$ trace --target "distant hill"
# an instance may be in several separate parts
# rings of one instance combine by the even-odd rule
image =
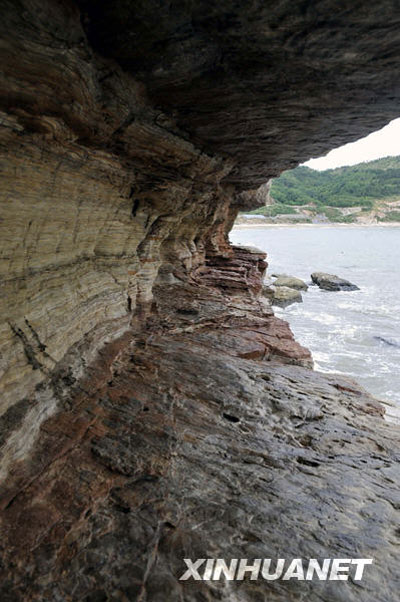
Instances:
[[[400,221],[400,161],[400,157],[388,157],[347,167],[342,167],[321,172],[302,166],[286,172],[272,182],[270,194],[275,203],[257,210],[251,214],[263,215],[276,221],[299,221],[302,217],[304,221],[330,221],[353,222],[363,218],[378,221]]]

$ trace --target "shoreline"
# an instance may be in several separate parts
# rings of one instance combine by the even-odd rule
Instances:
[[[249,222],[247,223],[235,223],[231,231],[235,232],[244,231],[255,229],[265,230],[272,229],[308,229],[313,228],[326,230],[339,228],[358,229],[366,229],[367,231],[373,229],[384,229],[391,228],[396,229],[400,227],[400,222],[364,223],[366,224],[356,223],[347,224],[343,223],[266,223],[259,222],[255,223]],[[377,400],[385,409],[384,420],[390,423],[400,427],[400,405],[398,401],[390,398],[382,397],[383,393],[374,393],[369,390],[367,385],[363,384],[364,389]],[[337,371],[333,368],[325,371],[321,366],[314,366],[314,370],[323,374],[340,374],[359,384],[359,377],[348,373]],[[284,320],[290,322],[289,316],[279,313],[279,317]],[[232,243],[235,244],[256,244],[254,243]],[[383,232],[381,236],[386,236]],[[304,232],[303,237],[307,235]],[[258,236],[262,236],[261,232]]]
[[[245,228],[243,229],[262,228],[267,228],[271,227],[276,228],[297,228],[301,227],[308,228],[361,228],[365,227],[368,228],[377,228],[400,227],[400,222],[384,222],[380,223],[356,224],[334,223],[300,223],[296,224],[290,223],[252,223],[234,224],[231,230]]]

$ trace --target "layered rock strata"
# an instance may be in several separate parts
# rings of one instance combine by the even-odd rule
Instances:
[[[251,263],[256,271],[259,257],[213,269],[213,286],[209,285],[210,269],[198,271],[192,280],[158,285],[154,291],[156,309],[142,335],[131,335],[105,347],[86,379],[70,398],[70,407],[45,422],[29,463],[12,472],[2,496],[2,599],[194,601],[202,600],[281,601],[307,596],[312,601],[334,602],[344,600],[389,601],[397,586],[398,509],[399,433],[382,420],[382,406],[355,384],[342,377],[320,375],[310,369],[310,353],[294,342],[286,323],[273,316],[270,307],[233,282],[235,273],[239,286]],[[276,558],[289,555],[293,558],[374,558],[362,582],[204,581],[179,581],[186,568],[182,558]]]
[[[395,547],[398,543],[398,435],[382,420],[381,406],[352,382],[312,372],[310,353],[295,342],[286,323],[273,317],[269,304],[259,296],[266,257],[258,250],[230,247],[228,233],[240,208],[249,209],[268,201],[268,177],[330,147],[355,138],[397,116],[400,94],[396,76],[399,14],[390,1],[367,9],[361,3],[339,8],[340,3],[232,2],[169,3],[36,0],[2,1],[0,22],[3,71],[0,98],[0,142],[3,179],[0,224],[0,370],[1,600],[163,600],[296,600],[307,595],[311,600],[392,601],[396,586]],[[294,556],[374,557],[376,563],[363,584],[285,584],[179,583],[183,556],[275,557],[285,551]]]

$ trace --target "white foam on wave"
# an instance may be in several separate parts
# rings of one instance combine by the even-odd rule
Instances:
[[[352,377],[378,397],[390,398],[400,404],[400,349],[374,340],[374,336],[400,341],[400,273],[398,268],[400,261],[399,231],[382,228],[366,229],[367,238],[363,229],[342,229],[331,227],[326,229],[304,228],[244,230],[234,236],[238,243],[257,246],[269,252],[270,272],[294,274],[308,281],[311,270],[323,270],[343,276],[360,287],[360,291],[327,292],[312,285],[303,295],[303,303],[292,305],[284,309],[274,308],[276,315],[288,321],[297,340],[310,349],[313,355],[316,369],[326,373],[347,375]]]
[[[342,371],[338,369],[333,369],[323,366],[317,362],[314,362],[314,369],[317,371],[322,372],[326,374],[336,374],[349,377],[354,376],[351,373]]]
[[[339,316],[336,316],[329,313],[324,313],[318,314],[314,312],[305,311],[301,313],[302,318],[307,318],[311,321],[316,322],[323,324],[328,324],[332,325],[338,322]]]

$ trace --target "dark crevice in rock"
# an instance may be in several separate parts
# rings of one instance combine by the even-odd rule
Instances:
[[[233,423],[237,423],[240,422],[240,418],[237,417],[230,414],[224,412],[223,415],[224,418],[228,421]]]
[[[33,345],[29,342],[28,338],[22,329],[17,327],[16,325],[9,322],[10,328],[14,334],[18,337],[21,342],[23,346],[24,352],[28,362],[32,367],[33,370],[38,370],[42,371],[46,373],[46,370],[42,363],[37,359],[37,353],[35,350]],[[40,344],[38,349],[39,353],[41,350],[42,344]]]

